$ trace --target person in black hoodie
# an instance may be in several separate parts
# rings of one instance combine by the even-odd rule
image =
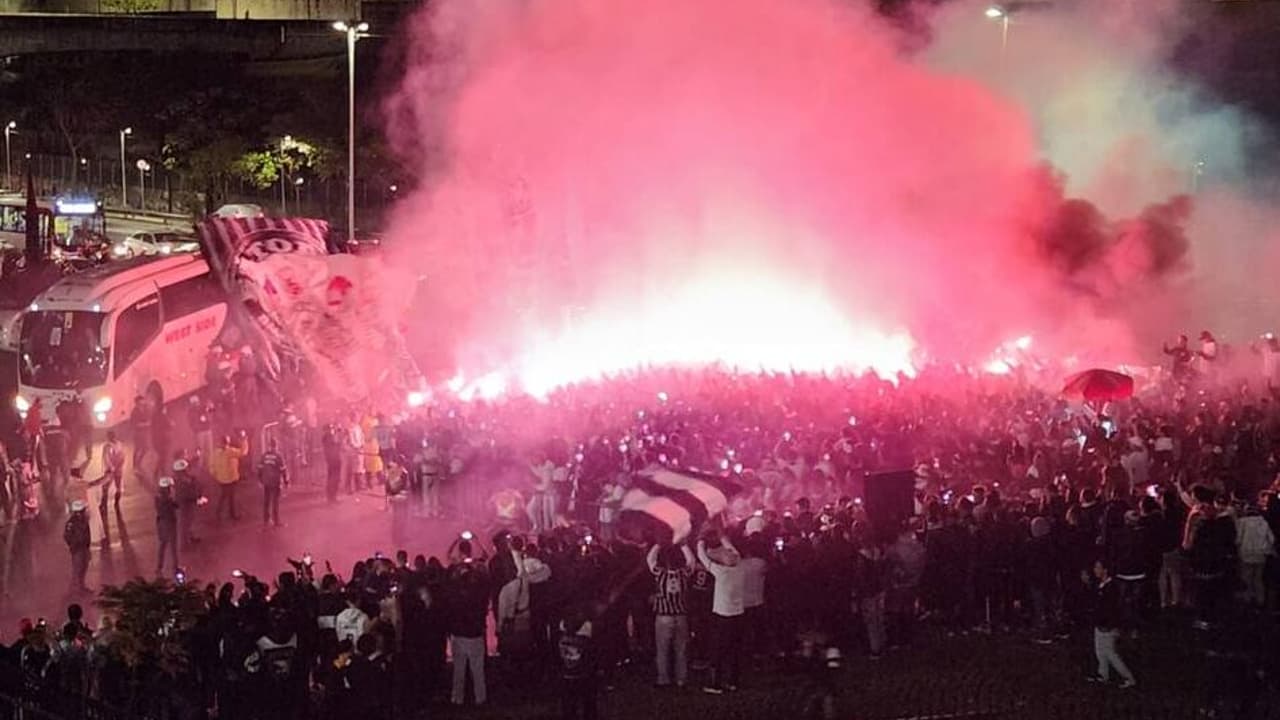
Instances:
[[[1176,489],[1171,487],[1165,489],[1160,496],[1161,513],[1160,518],[1159,548],[1161,555],[1161,562],[1159,571],[1158,592],[1161,609],[1171,609],[1184,607],[1188,604],[1187,594],[1184,590],[1186,560],[1182,545],[1182,535],[1187,513],[1186,507],[1182,502]]]
[[[1089,679],[1096,682],[1109,682],[1112,669],[1122,678],[1121,688],[1130,688],[1136,686],[1136,680],[1120,655],[1117,646],[1124,623],[1124,614],[1119,586],[1113,581],[1109,569],[1103,560],[1097,560],[1093,567],[1093,575],[1097,583],[1094,592],[1094,650],[1098,665],[1096,674]]]
[[[1219,512],[1214,491],[1204,486],[1196,486],[1191,489],[1197,504],[1188,516],[1183,541],[1183,549],[1188,552],[1190,569],[1195,587],[1197,612],[1196,629],[1207,630],[1217,620],[1221,604],[1228,598],[1230,587],[1229,571],[1235,566],[1235,522],[1230,516]]]
[[[557,643],[557,653],[560,660],[561,679],[562,719],[567,720],[595,720],[597,713],[597,657],[592,639],[593,631],[592,623],[579,611],[570,611],[560,625]]]
[[[1092,534],[1092,540],[1096,543],[1100,536],[1102,524],[1102,518],[1105,507],[1098,502],[1097,494],[1094,489],[1085,487],[1080,491],[1079,502],[1077,506],[1079,519],[1078,526]]]
[[[1139,512],[1131,510],[1124,515],[1122,528],[1111,532],[1110,562],[1115,568],[1115,579],[1119,587],[1125,627],[1135,626],[1139,618],[1139,600],[1148,575],[1150,562],[1150,550],[1154,545],[1150,524],[1143,524]]]
[[[1086,627],[1088,602],[1084,587],[1080,581],[1082,575],[1087,578],[1091,567],[1098,553],[1095,541],[1096,534],[1089,528],[1087,516],[1080,506],[1073,506],[1066,512],[1066,522],[1057,535],[1057,555],[1059,563],[1059,580],[1063,589],[1063,607],[1068,623],[1077,629]]]
[[[1029,523],[1030,538],[1026,544],[1024,571],[1033,614],[1033,637],[1036,643],[1046,644],[1052,641],[1050,635],[1054,604],[1056,599],[1057,562],[1055,542],[1052,532],[1052,523],[1046,516],[1036,516]]]

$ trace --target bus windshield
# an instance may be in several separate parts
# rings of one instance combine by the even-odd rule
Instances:
[[[23,385],[43,389],[65,389],[86,388],[105,384],[107,377],[107,350],[100,346],[102,323],[106,316],[100,313],[80,311],[39,311],[26,313],[22,319],[19,353],[20,358],[19,367],[20,380]]]

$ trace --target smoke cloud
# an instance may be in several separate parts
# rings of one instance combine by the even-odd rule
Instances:
[[[862,367],[890,368],[899,353],[973,362],[1007,339],[1031,332],[1060,347],[1128,360],[1149,336],[1170,331],[1191,304],[1202,196],[1191,199],[1198,159],[1211,156],[1221,182],[1235,179],[1243,151],[1240,114],[1212,108],[1157,65],[1172,15],[1114,20],[1124,45],[1062,11],[1014,21],[1002,58],[999,30],[982,18],[981,6],[962,2],[926,19],[934,33],[927,50],[908,53],[900,32],[860,4],[838,0],[708,0],[619,4],[574,0],[536,2],[444,0],[428,5],[410,25],[403,80],[384,105],[388,136],[421,183],[394,211],[388,245],[399,263],[422,270],[425,290],[413,326],[437,373],[476,373],[514,363],[539,366],[546,384],[645,362],[727,361],[823,370],[851,353]],[[1234,198],[1238,218],[1257,218],[1253,203],[1216,189],[1210,198]]]

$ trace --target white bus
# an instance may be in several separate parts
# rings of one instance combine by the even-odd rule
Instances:
[[[129,418],[136,396],[146,396],[158,403],[196,391],[204,385],[206,351],[221,331],[227,315],[226,296],[202,257],[186,255],[156,259],[145,257],[105,264],[65,277],[40,294],[22,315],[19,334],[17,410],[24,418],[39,399],[43,421],[55,425],[57,403],[78,396],[91,410],[97,427],[112,427]]]

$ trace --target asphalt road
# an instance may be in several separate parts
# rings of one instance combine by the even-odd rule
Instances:
[[[285,558],[311,553],[320,571],[327,559],[341,576],[348,577],[353,563],[378,551],[392,557],[391,519],[381,492],[342,493],[336,504],[329,504],[324,497],[322,472],[317,465],[312,473],[304,473],[285,491],[280,510],[283,527],[268,526],[262,522],[262,493],[256,482],[242,481],[237,491],[238,521],[215,519],[218,488],[204,487],[210,503],[198,508],[195,526],[200,542],[181,549],[179,561],[191,582],[230,582],[236,568],[268,580],[289,567]],[[93,595],[71,591],[70,556],[61,536],[67,512],[61,507],[43,503],[40,518],[28,524],[10,523],[0,528],[0,642],[8,642],[19,618],[60,618],[69,602],[92,605]],[[127,468],[123,499],[118,510],[108,509],[106,534],[97,507],[99,489],[91,489],[89,516],[93,540],[87,585],[95,590],[105,584],[116,584],[138,576],[155,577],[158,549],[154,506],[155,486]],[[409,524],[408,552],[443,555],[463,526],[459,522],[414,517]],[[100,475],[96,459],[84,476],[91,478]],[[171,576],[172,566],[166,566],[164,575]],[[181,427],[179,437],[189,437]]]

